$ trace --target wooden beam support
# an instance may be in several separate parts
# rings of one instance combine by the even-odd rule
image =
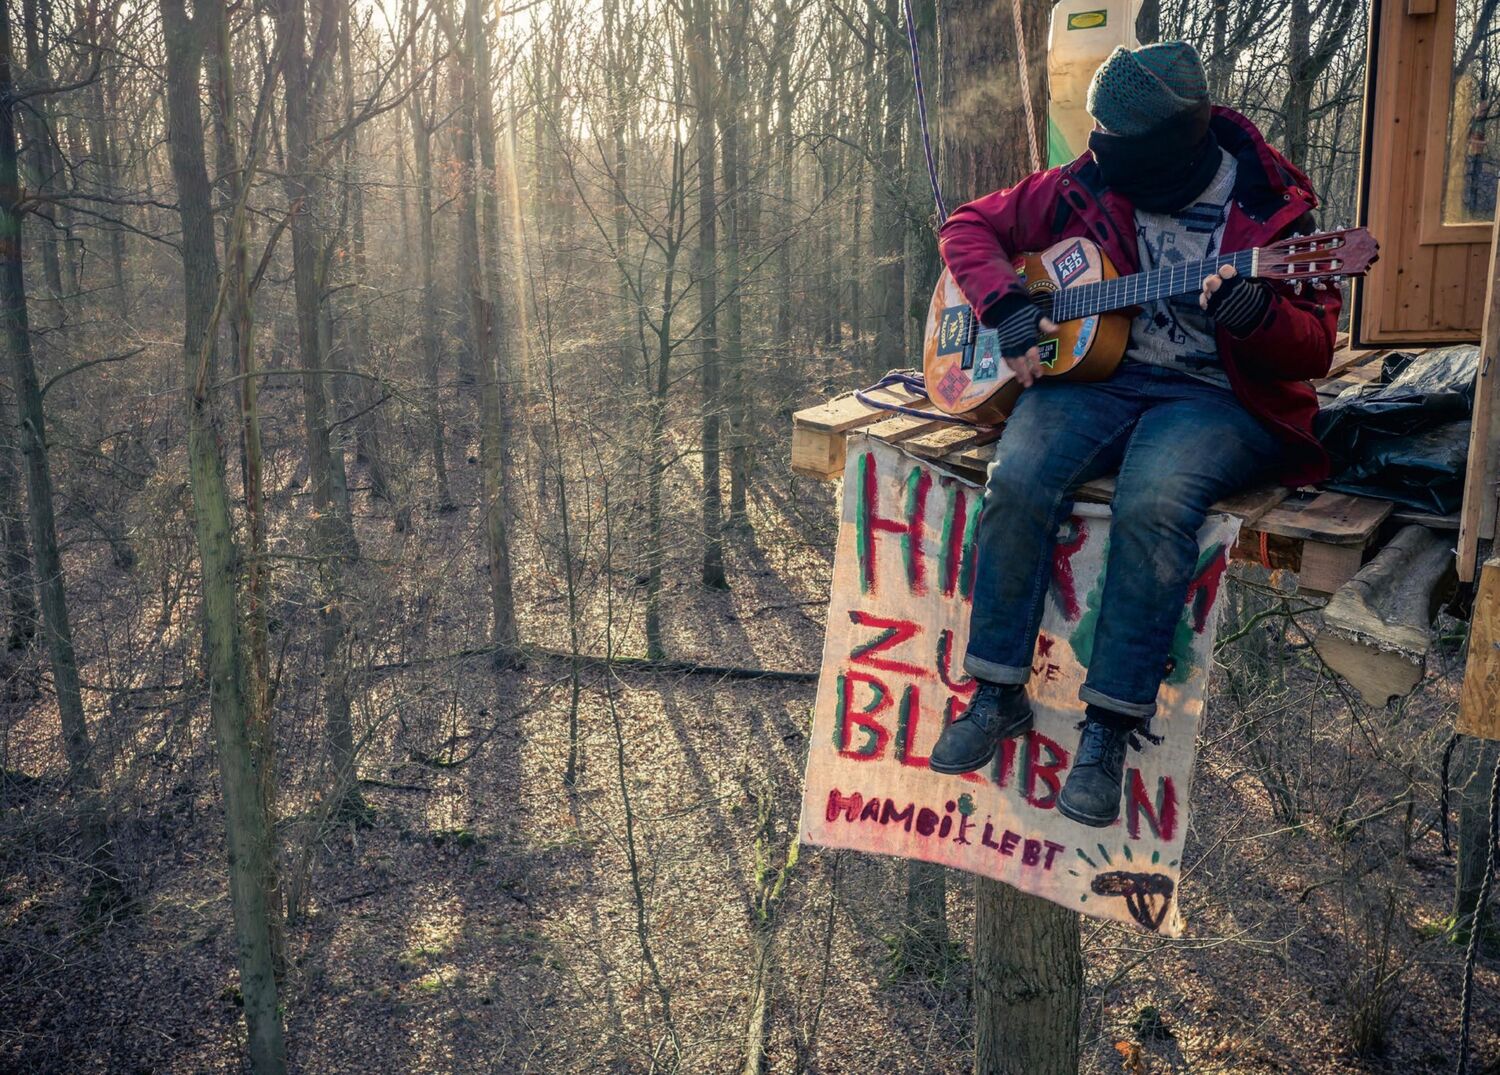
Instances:
[[[1462,508],[1460,514],[1458,554],[1458,575],[1464,582],[1473,581],[1478,564],[1481,541],[1494,541],[1496,534],[1497,504],[1497,460],[1500,456],[1500,404],[1496,398],[1500,393],[1500,371],[1496,365],[1500,358],[1500,259],[1500,214],[1497,215],[1491,246],[1479,365],[1475,386],[1473,411]]]
[[[1463,734],[1489,739],[1500,739],[1500,559],[1490,559],[1483,565],[1470,623],[1469,651],[1462,691],[1460,713],[1455,730]]]
[[[843,474],[845,459],[845,434],[841,432],[828,432],[794,424],[792,432],[791,467],[795,473],[820,480],[831,480]]]
[[[1438,596],[1453,573],[1452,543],[1446,536],[1416,525],[1406,527],[1367,564],[1335,592],[1322,614],[1322,626],[1313,645],[1323,660],[1361,694],[1366,703],[1380,707],[1411,692],[1421,679],[1431,642],[1430,623],[1435,612]]]

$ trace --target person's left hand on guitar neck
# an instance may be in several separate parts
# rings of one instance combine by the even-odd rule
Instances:
[[[1038,342],[1043,338],[1057,331],[1059,325],[1044,316],[1031,300],[1022,298],[1011,313],[1005,314],[992,326],[996,330],[1001,356],[1023,387],[1029,387],[1043,375]],[[1013,301],[1008,295],[1005,303]]]
[[[1224,264],[1213,274],[1204,279],[1199,299],[1199,306],[1233,335],[1240,338],[1247,336],[1264,318],[1273,298],[1269,285],[1257,278],[1240,276],[1233,264]]]

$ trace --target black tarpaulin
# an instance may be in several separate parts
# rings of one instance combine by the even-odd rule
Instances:
[[[1322,408],[1314,429],[1333,459],[1333,476],[1325,488],[1391,500],[1414,509],[1439,514],[1456,513],[1462,504],[1464,475],[1479,349],[1474,345],[1438,348],[1421,354],[1398,353],[1387,359],[1379,383],[1352,386]]]

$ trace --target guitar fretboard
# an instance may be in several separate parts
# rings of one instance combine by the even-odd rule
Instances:
[[[1052,319],[1061,322],[1142,304],[1162,298],[1199,291],[1203,280],[1225,264],[1232,264],[1241,275],[1250,273],[1254,262],[1255,250],[1244,250],[1236,253],[1104,281],[1073,286],[1055,294],[1052,304]]]

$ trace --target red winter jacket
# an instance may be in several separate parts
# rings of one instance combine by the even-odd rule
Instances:
[[[1127,198],[1104,187],[1097,164],[1087,152],[1070,164],[1029,176],[1013,187],[989,194],[957,208],[940,229],[940,251],[958,286],[980,315],[1004,296],[1025,293],[1011,266],[1013,254],[1041,250],[1066,238],[1087,237],[1097,242],[1123,276],[1139,270],[1133,205]],[[1328,457],[1311,432],[1319,401],[1308,379],[1328,375],[1342,298],[1338,288],[1297,292],[1288,284],[1272,283],[1275,297],[1261,324],[1242,339],[1218,328],[1218,347],[1230,384],[1243,405],[1280,435],[1289,448],[1281,481],[1295,487],[1328,477]],[[1251,120],[1227,108],[1215,107],[1211,124],[1221,146],[1237,159],[1237,176],[1222,242],[1224,252],[1239,251],[1312,229],[1309,213],[1319,203],[1306,176],[1269,145]]]

